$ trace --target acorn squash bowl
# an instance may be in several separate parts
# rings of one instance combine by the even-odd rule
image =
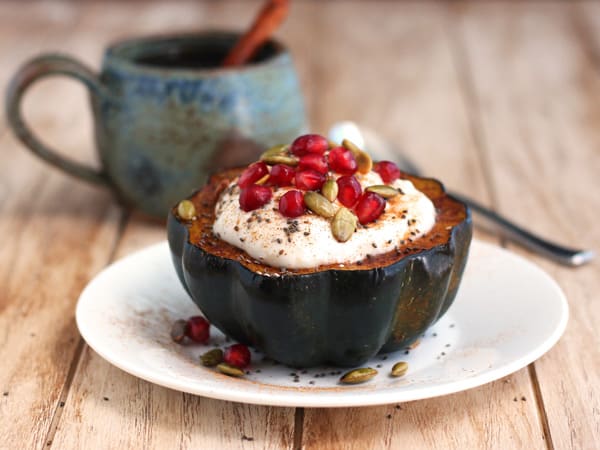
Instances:
[[[427,234],[391,252],[365,259],[359,264],[320,266],[313,269],[287,270],[263,265],[241,250],[217,238],[211,231],[215,217],[215,205],[222,191],[240,174],[242,169],[231,169],[212,176],[206,186],[189,197],[197,212],[195,221],[181,220],[174,207],[168,215],[168,239],[176,272],[185,289],[210,322],[233,339],[253,346],[275,360],[293,367],[308,367],[325,364],[348,367],[360,365],[378,353],[398,350],[410,345],[446,312],[455,298],[467,259],[472,233],[472,222],[467,206],[446,194],[442,184],[436,180],[405,175],[417,188],[431,199],[436,209],[436,224]]]

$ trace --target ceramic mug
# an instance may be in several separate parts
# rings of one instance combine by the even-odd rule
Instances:
[[[236,33],[215,31],[197,34],[149,37],[124,41],[111,46],[106,50],[101,73],[97,75],[73,58],[57,54],[48,54],[29,60],[14,76],[9,86],[6,100],[7,118],[14,132],[27,147],[42,159],[72,175],[93,183],[109,186],[124,203],[135,206],[152,215],[165,217],[169,208],[203,184],[210,173],[222,168],[245,164],[255,159],[260,152],[269,146],[292,141],[305,127],[305,111],[297,77],[289,52],[279,42],[272,40],[265,44],[251,62],[239,68],[220,68],[219,63],[239,37]],[[48,75],[67,75],[84,83],[90,92],[95,132],[95,140],[101,163],[101,169],[90,168],[62,156],[39,141],[23,120],[21,105],[22,96],[35,81]]]

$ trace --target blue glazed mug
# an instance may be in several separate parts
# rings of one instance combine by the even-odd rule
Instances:
[[[106,51],[100,76],[72,58],[57,54],[48,54],[29,60],[14,76],[9,86],[6,99],[7,116],[10,126],[26,147],[51,164],[81,179],[110,187],[123,203],[137,207],[150,215],[165,217],[170,207],[203,184],[211,172],[251,162],[265,147],[292,141],[305,127],[305,111],[297,77],[290,54],[281,43],[273,40],[266,43],[250,63],[238,68],[220,68],[220,63],[240,35],[231,32],[214,31],[197,34],[149,37],[124,41],[111,46]],[[21,105],[22,96],[35,81],[50,75],[68,75],[84,83],[89,88],[94,119],[95,139],[101,162],[101,169],[90,168],[61,156],[38,140],[23,120]]]

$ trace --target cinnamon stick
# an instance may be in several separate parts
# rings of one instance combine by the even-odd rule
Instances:
[[[248,31],[242,36],[223,61],[223,67],[239,66],[247,62],[255,55],[259,48],[263,45],[286,18],[289,10],[289,0],[269,0],[265,5]]]

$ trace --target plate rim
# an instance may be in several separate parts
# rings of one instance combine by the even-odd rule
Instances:
[[[138,367],[135,363],[130,363],[112,355],[94,341],[92,334],[82,325],[83,305],[88,292],[93,289],[95,283],[118,265],[125,264],[128,260],[138,258],[141,254],[160,251],[169,245],[166,240],[145,247],[129,254],[113,262],[104,268],[91,279],[82,291],[77,302],[75,317],[78,330],[88,346],[109,363],[131,375],[157,385],[182,392],[215,399],[260,405],[290,407],[325,407],[330,408],[372,406],[420,400],[452,394],[484,385],[513,373],[525,367],[547,353],[558,341],[565,331],[569,317],[569,309],[567,299],[560,285],[542,268],[522,256],[497,245],[473,238],[471,244],[502,253],[506,256],[516,259],[541,275],[552,287],[557,294],[560,311],[560,317],[557,325],[542,343],[511,362],[466,378],[416,387],[409,390],[378,390],[339,392],[327,392],[316,388],[314,393],[308,392],[311,388],[294,389],[282,388],[276,385],[264,385],[277,392],[232,389],[227,382],[216,388],[207,387],[203,389],[201,384],[194,390],[188,382],[180,381],[161,372],[154,374]]]

